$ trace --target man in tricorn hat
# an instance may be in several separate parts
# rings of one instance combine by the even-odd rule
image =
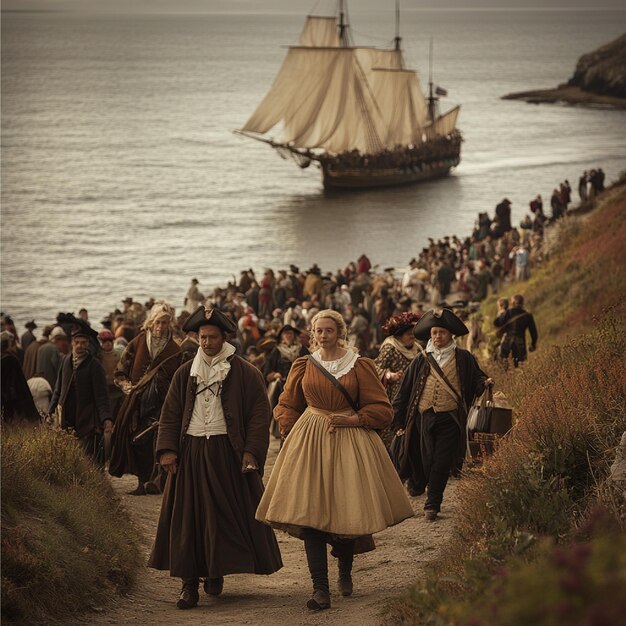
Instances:
[[[417,496],[427,490],[427,497],[424,509],[426,519],[433,521],[437,518],[450,472],[461,469],[466,449],[466,425],[468,408],[473,404],[474,398],[481,395],[486,387],[493,385],[494,381],[483,372],[472,354],[456,345],[453,337],[468,334],[468,328],[450,309],[431,310],[423,315],[414,327],[414,334],[418,340],[429,340],[426,349],[412,361],[405,373],[400,388],[393,401],[394,415],[394,427],[404,432],[407,463],[400,471],[401,478],[406,478],[410,495]]]
[[[262,376],[258,370],[234,353],[236,348],[226,341],[227,334],[236,332],[236,324],[218,309],[206,310],[202,305],[185,323],[182,330],[198,332],[200,347],[194,359],[183,364],[175,374],[162,410],[156,449],[159,462],[169,472],[155,542],[149,562],[150,567],[169,571],[171,576],[180,577],[184,583],[176,606],[180,609],[192,609],[199,601],[199,579],[204,578],[204,592],[217,597],[222,592],[225,575],[242,573],[271,574],[282,567],[279,549],[271,528],[255,520],[255,512],[263,491],[262,474],[269,443],[270,410]]]
[[[111,417],[110,402],[105,372],[100,362],[89,353],[89,337],[86,330],[78,329],[73,332],[71,342],[72,352],[62,358],[49,410],[52,415],[60,406],[60,427],[73,431],[85,453],[98,465],[104,462],[101,445],[103,433],[111,431],[113,424]]]

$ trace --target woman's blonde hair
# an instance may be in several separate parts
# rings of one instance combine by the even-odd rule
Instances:
[[[310,339],[310,345],[309,350],[312,352],[320,347],[315,338],[315,326],[318,320],[323,319],[332,319],[336,324],[338,335],[338,340],[337,344],[344,349],[348,345],[347,338],[347,326],[345,321],[341,314],[336,311],[330,309],[326,309],[318,312],[311,320]]]
[[[147,317],[142,327],[143,330],[149,330],[157,319],[165,315],[170,316],[170,327],[173,323],[175,318],[175,309],[170,304],[163,300],[157,300],[150,309]]]

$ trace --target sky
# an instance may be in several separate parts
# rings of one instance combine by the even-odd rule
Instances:
[[[164,12],[169,13],[191,12],[210,13],[216,12],[271,13],[333,13],[334,1],[328,0],[260,0],[2,0],[2,11],[16,10],[31,11],[49,10],[56,11],[123,12],[142,13]],[[586,9],[590,10],[607,9],[621,9],[625,6],[623,0],[596,0],[592,3],[587,0],[401,0],[401,10],[434,9],[526,9],[533,8]],[[348,4],[351,9],[381,11],[387,2],[392,7],[395,0],[351,0]]]

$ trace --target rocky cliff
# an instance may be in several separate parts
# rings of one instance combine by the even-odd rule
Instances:
[[[583,55],[578,61],[574,75],[568,82],[568,86],[575,86],[590,92],[602,95],[626,98],[626,33],[621,37],[590,53]]]

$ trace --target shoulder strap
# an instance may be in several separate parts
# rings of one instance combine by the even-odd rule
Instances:
[[[133,391],[138,391],[145,387],[163,367],[167,363],[180,353],[176,353],[171,355],[165,359],[160,363],[151,369],[145,374],[142,377],[133,388]]]
[[[439,365],[431,354],[424,351],[418,343],[418,345],[423,354],[430,365],[434,376],[445,386],[460,405],[464,407],[467,413],[467,408],[463,399],[454,388]]]
[[[498,332],[499,332],[503,334],[507,333],[506,328],[516,321],[517,321],[528,315],[528,312],[524,311],[524,312],[517,315],[513,317],[506,322],[500,327],[498,328]]]
[[[358,404],[354,401],[344,386],[329,372],[320,364],[318,363],[312,355],[307,355],[307,360],[313,364],[344,396],[353,410],[357,413],[359,409]]]

